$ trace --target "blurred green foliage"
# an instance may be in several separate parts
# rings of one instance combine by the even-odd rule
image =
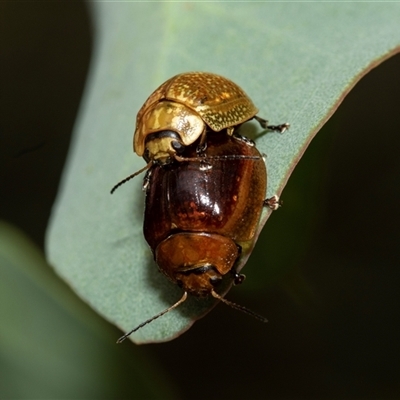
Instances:
[[[89,307],[79,300],[67,286],[54,274],[45,261],[41,252],[22,232],[8,224],[0,221],[0,376],[0,398],[5,399],[34,399],[83,398],[87,399],[114,398],[147,399],[174,398],[172,387],[163,371],[140,349],[136,347],[124,348],[115,344],[118,332],[93,312]]]

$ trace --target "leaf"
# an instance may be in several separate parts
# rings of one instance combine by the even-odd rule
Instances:
[[[291,122],[291,130],[283,135],[272,133],[257,138],[256,143],[260,151],[267,154],[268,196],[281,193],[292,171],[315,134],[331,115],[358,80],[372,68],[400,49],[400,5],[392,3],[238,3],[215,2],[157,3],[118,3],[92,3],[96,25],[96,44],[92,68],[75,132],[75,138],[48,230],[47,253],[50,262],[61,276],[99,313],[125,331],[134,327],[178,300],[182,292],[159,273],[142,234],[143,197],[140,178],[135,179],[110,197],[109,190],[116,182],[144,166],[144,161],[132,154],[132,136],[136,113],[153,90],[168,78],[180,72],[199,70],[213,72],[230,78],[246,91],[260,110],[259,115],[274,123]],[[192,297],[187,303],[138,331],[132,338],[136,343],[158,342],[172,339],[190,327],[194,320],[202,316],[214,303]],[[254,136],[255,125],[250,122],[244,132]],[[266,211],[259,226],[261,230],[269,215]]]
[[[1,373],[0,392],[3,398],[33,399],[72,398],[173,398],[169,385],[149,361],[138,353],[136,348],[116,350],[112,340],[113,333],[108,325],[78,299],[54,274],[48,266],[39,250],[18,230],[0,220],[0,367]],[[135,385],[131,385],[132,372],[135,376]],[[119,383],[118,389],[114,386],[117,379]],[[129,382],[128,388],[124,382]]]

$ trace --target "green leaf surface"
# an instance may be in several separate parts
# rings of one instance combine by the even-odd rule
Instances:
[[[110,196],[108,191],[116,182],[144,166],[144,161],[132,153],[132,137],[136,114],[145,100],[156,87],[175,74],[187,71],[207,71],[223,75],[240,85],[248,94],[260,110],[259,115],[274,123],[291,122],[291,130],[283,135],[273,133],[257,137],[258,128],[252,123],[244,127],[244,134],[254,137],[261,152],[267,154],[268,196],[281,193],[293,169],[316,133],[359,79],[372,68],[400,49],[400,3],[321,2],[317,3],[202,2],[134,3],[107,2],[92,4],[95,23],[95,49],[90,76],[76,126],[74,140],[47,234],[47,256],[57,272],[99,313],[125,331],[132,328],[178,300],[182,292],[159,273],[142,233],[144,195],[141,191],[142,180],[138,177]],[[156,342],[170,340],[190,327],[214,303],[201,299],[192,298],[181,307],[138,331],[131,338],[137,343]],[[266,211],[260,225],[260,231],[270,214]]]

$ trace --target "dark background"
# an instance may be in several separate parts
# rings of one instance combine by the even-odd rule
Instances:
[[[284,207],[270,219],[246,270],[247,282],[230,293],[229,298],[267,316],[270,322],[265,325],[220,305],[179,339],[165,344],[146,346],[141,353],[155,360],[182,398],[198,399],[285,398],[399,398],[399,333],[400,236],[398,206],[400,198],[399,180],[400,120],[400,56],[397,55],[373,70],[357,84],[332,118],[313,141],[283,193]],[[42,248],[49,214],[55,198],[90,60],[92,39],[88,10],[82,2],[65,3],[0,3],[1,39],[0,198],[0,218],[18,226]],[[134,398],[134,376],[127,374],[115,382],[114,398]],[[125,346],[126,357],[130,357],[133,343]]]

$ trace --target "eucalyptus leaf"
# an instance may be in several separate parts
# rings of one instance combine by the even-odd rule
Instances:
[[[137,111],[155,88],[175,74],[188,71],[207,71],[226,76],[244,89],[259,109],[259,114],[273,124],[290,122],[292,128],[285,134],[258,135],[253,122],[244,127],[244,133],[256,138],[257,147],[267,155],[268,185],[267,196],[281,193],[293,169],[316,133],[359,79],[371,69],[400,49],[400,3],[319,2],[314,3],[208,2],[186,2],[140,3],[107,2],[91,4],[95,23],[95,48],[90,75],[75,131],[74,139],[47,234],[47,253],[49,261],[78,294],[103,316],[126,331],[153,316],[179,299],[182,291],[160,274],[142,234],[144,196],[141,191],[142,180],[137,178],[122,187],[112,196],[108,193],[115,183],[144,166],[144,161],[132,153],[132,135]],[[137,343],[158,342],[170,340],[186,330],[213,305],[213,301],[191,298],[185,304],[135,333],[131,338]],[[260,231],[270,214],[266,210],[260,223]]]

